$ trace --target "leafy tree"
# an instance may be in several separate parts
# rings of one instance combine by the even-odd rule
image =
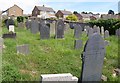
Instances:
[[[113,14],[114,16],[114,11],[113,10],[109,10],[108,13],[109,14]]]
[[[17,22],[19,23],[24,21],[24,17],[20,16],[18,17],[17,18]]]
[[[78,12],[76,11],[74,11],[73,14],[78,14]]]
[[[74,21],[78,21],[78,18],[73,14],[68,16],[67,15],[66,20]]]

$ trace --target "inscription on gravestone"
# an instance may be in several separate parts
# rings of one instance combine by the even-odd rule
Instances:
[[[56,26],[56,38],[64,38],[64,28],[65,24],[64,26],[64,20],[63,22],[60,18],[58,21],[57,19]]]
[[[76,24],[74,30],[74,37],[76,38],[80,38],[80,37],[82,34],[82,27],[80,25]]]
[[[85,43],[84,51],[82,57],[82,70],[81,77],[81,81],[100,81],[101,79],[102,73],[103,59],[104,61],[105,51],[104,41],[103,39],[99,34],[95,33],[90,37],[89,38],[86,44]]]
[[[45,24],[45,22],[40,22],[40,39],[49,39],[50,37],[50,24]]]

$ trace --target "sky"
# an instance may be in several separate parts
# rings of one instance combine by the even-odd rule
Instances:
[[[57,10],[64,10],[64,9],[69,11],[73,11],[71,12],[75,11],[80,12],[78,13],[85,11],[85,12],[89,12],[98,13],[107,14],[110,9],[114,11],[116,13],[118,13],[118,1],[120,0],[7,0],[9,1],[4,0],[0,0],[0,10],[4,10],[8,9],[8,8],[13,6],[15,4],[22,8],[24,10],[24,14],[31,14],[34,7],[35,6],[40,6],[45,5],[47,7],[52,7],[57,13]]]

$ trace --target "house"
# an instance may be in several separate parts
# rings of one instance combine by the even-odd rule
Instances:
[[[74,14],[78,19],[79,21],[83,20],[83,16],[81,14],[77,13],[75,14]]]
[[[90,20],[90,16],[91,18],[92,14],[87,14],[81,13],[82,16],[84,21],[86,21]]]
[[[69,15],[72,15],[72,12],[70,11],[62,10],[58,10],[56,14],[55,14],[57,18],[62,18],[67,19],[65,18]]]
[[[42,6],[35,6],[32,12],[32,16],[34,17],[47,18],[55,18],[55,12],[52,8],[48,7],[45,7],[44,5]]]
[[[118,15],[108,14],[101,14],[101,19],[107,20],[108,19],[118,19]]]
[[[6,10],[7,14],[7,16],[15,16],[15,17],[19,16],[23,16],[23,8],[22,10],[19,6],[18,7],[15,3],[14,6],[11,7]]]

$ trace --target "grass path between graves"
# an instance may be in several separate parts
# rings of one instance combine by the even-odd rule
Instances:
[[[15,30],[17,34],[17,38],[15,39],[4,39],[4,43],[5,47],[3,51],[2,60],[3,77],[3,81],[11,81],[15,80],[20,81],[40,81],[40,75],[43,74],[49,74],[66,73],[70,73],[74,75],[75,76],[80,77],[81,69],[81,63],[82,65],[81,57],[80,57],[83,50],[83,48],[76,50],[74,48],[74,44],[73,31],[72,29],[66,32],[65,37],[64,39],[54,39],[52,36],[50,39],[46,40],[40,40],[39,32],[38,34],[33,34],[28,30],[24,29],[20,29],[16,28]],[[109,81],[113,81],[118,80],[118,77],[114,77],[112,76],[113,72],[113,69],[117,68],[118,64],[117,65],[118,57],[118,42],[117,37],[113,36],[112,36],[105,40],[109,40],[110,41],[110,45],[106,47],[106,52],[103,69],[103,75],[107,76]],[[16,45],[20,45],[22,44],[29,44],[30,49],[30,53],[29,55],[25,55],[17,54],[16,49]],[[83,32],[82,38],[84,45],[86,42],[87,38],[85,34]],[[3,33],[5,33],[9,31],[5,28],[3,28]]]

